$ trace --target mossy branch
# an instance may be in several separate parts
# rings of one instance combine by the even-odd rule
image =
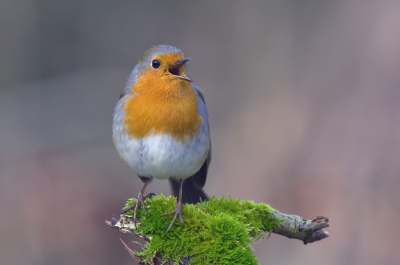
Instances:
[[[184,226],[177,221],[168,234],[164,234],[171,221],[171,217],[160,217],[163,213],[172,211],[176,205],[176,198],[161,195],[145,200],[147,213],[139,210],[138,217],[139,221],[136,229],[133,223],[132,211],[106,222],[110,226],[122,232],[131,234],[144,240],[147,244],[142,246],[144,252],[137,252],[131,249],[121,240],[130,255],[140,264],[200,264],[257,264],[257,260],[252,253],[252,249],[249,244],[263,238],[263,232],[280,234],[290,238],[300,239],[305,244],[320,240],[330,235],[322,229],[329,226],[327,218],[320,216],[313,220],[307,220],[299,216],[283,214],[265,204],[256,204],[250,201],[228,199],[224,197],[220,198],[213,197],[209,200],[195,205],[184,205],[183,212]],[[136,199],[129,199],[125,209],[134,203]]]

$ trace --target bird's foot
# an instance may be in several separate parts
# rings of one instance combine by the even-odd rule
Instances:
[[[169,232],[177,217],[179,216],[180,222],[181,220],[182,226],[184,223],[182,217],[182,203],[178,203],[176,207],[175,206],[175,210],[169,213],[162,215],[163,216],[171,215],[175,213],[174,217],[172,221],[165,234],[163,235],[165,235]]]
[[[121,214],[124,214],[129,211],[133,209],[134,207],[134,223],[135,227],[137,227],[136,222],[137,218],[136,218],[140,202],[141,204],[142,202],[142,208],[144,212],[147,212],[145,208],[144,201],[145,199],[150,198],[155,195],[154,193],[150,193],[145,196],[144,197],[142,192],[140,192],[137,197],[135,204],[133,204],[128,208],[124,210]]]

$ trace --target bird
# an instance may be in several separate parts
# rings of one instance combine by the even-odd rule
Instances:
[[[142,181],[144,185],[137,197],[136,203],[122,212],[122,214],[134,209],[134,222],[135,228],[139,205],[142,204],[142,209],[146,211],[144,202],[148,195],[143,195],[149,183],[155,178],[169,180],[173,195],[177,198],[177,205],[172,212],[164,214],[163,216],[174,215],[170,225],[165,234],[169,232],[178,216],[183,226],[182,211],[182,204],[188,203],[193,204],[209,198],[203,189],[211,160],[211,143],[207,108],[202,91],[193,84],[193,80],[186,75],[186,63],[192,59],[185,56],[181,50],[173,46],[167,45],[156,45],[147,50],[142,56],[130,74],[114,110],[113,121],[113,142],[120,157],[134,172]]]

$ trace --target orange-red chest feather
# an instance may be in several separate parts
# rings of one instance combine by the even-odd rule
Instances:
[[[138,77],[137,81],[131,89],[131,94],[124,99],[123,108],[126,114],[124,121],[129,136],[138,139],[152,135],[163,134],[169,134],[176,140],[184,142],[189,138],[191,141],[200,131],[202,122],[202,118],[199,114],[195,91],[187,81],[172,77],[171,75],[162,75],[151,70],[142,72]]]

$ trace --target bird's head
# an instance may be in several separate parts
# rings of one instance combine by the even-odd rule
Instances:
[[[185,82],[193,82],[186,74],[185,67],[185,63],[191,59],[185,56],[178,48],[172,46],[166,45],[157,45],[159,46],[154,46],[145,52],[143,56],[140,59],[138,64],[141,69],[141,74],[145,75],[150,76],[155,80],[162,80],[165,82],[177,81],[178,82],[184,81]]]

